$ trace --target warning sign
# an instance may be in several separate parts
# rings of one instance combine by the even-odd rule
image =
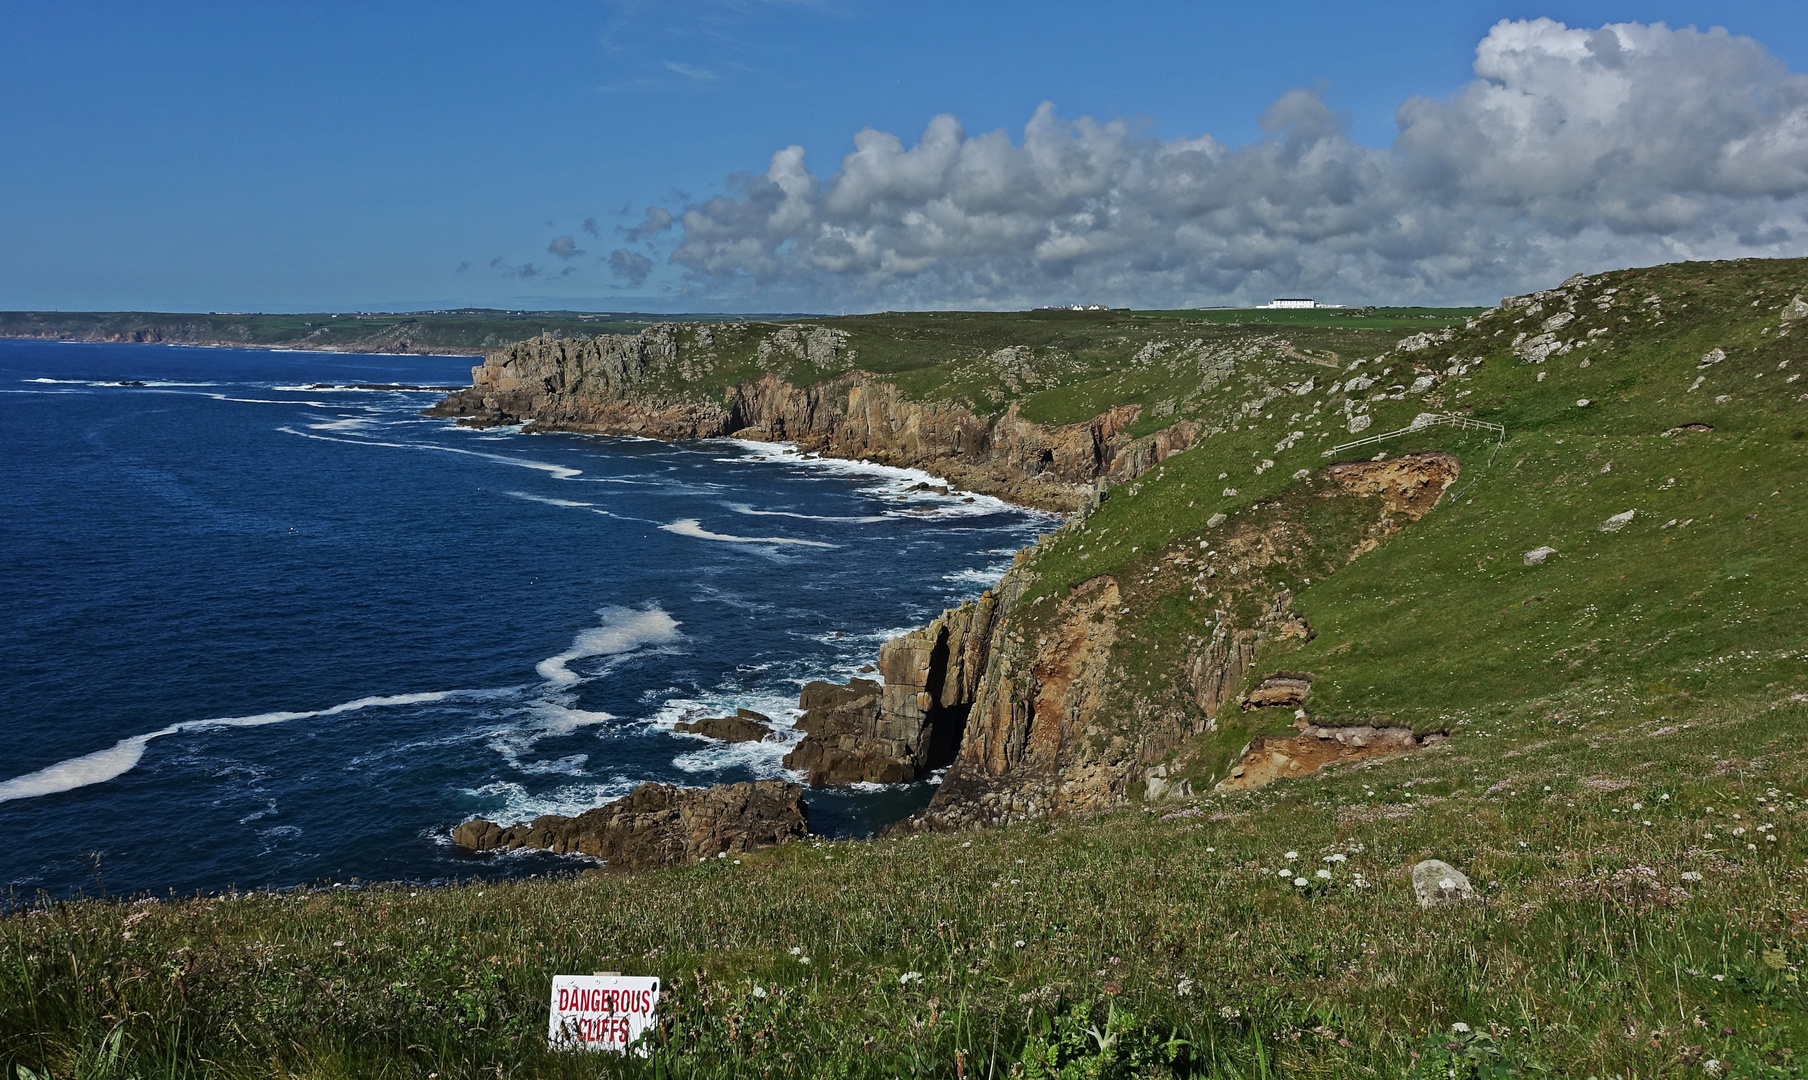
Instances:
[[[654,1022],[660,988],[659,978],[612,975],[560,975],[553,978],[548,1037],[549,1044],[556,1049],[578,1048],[626,1052]],[[637,1052],[645,1056],[646,1048],[637,1048]]]

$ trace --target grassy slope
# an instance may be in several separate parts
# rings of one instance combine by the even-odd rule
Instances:
[[[1316,714],[1453,728],[1458,737],[1425,752],[1263,789],[1044,825],[905,840],[807,845],[629,879],[598,876],[423,891],[389,888],[148,905],[69,904],[0,922],[0,1060],[68,1074],[594,1075],[598,1062],[547,1054],[540,1039],[550,973],[607,969],[662,975],[675,990],[663,1049],[628,1071],[680,1075],[941,1075],[1032,1061],[1053,1045],[1102,1074],[1261,1076],[1501,1075],[1694,1076],[1713,1058],[1732,1076],[1800,1076],[1808,1040],[1808,837],[1802,490],[1808,409],[1786,377],[1808,362],[1802,328],[1779,342],[1777,311],[1808,282],[1804,262],[1679,266],[1614,275],[1625,298],[1565,329],[1611,328],[1605,343],[1529,366],[1508,355],[1519,311],[1496,315],[1421,358],[1484,357],[1484,364],[1441,389],[1444,403],[1508,425],[1509,439],[1490,468],[1492,443],[1438,429],[1382,445],[1390,453],[1441,446],[1463,457],[1462,497],[1322,582],[1289,581],[1318,638],[1261,663],[1314,671]],[[1332,374],[1299,349],[1252,360],[1200,397],[1201,414],[1268,402],[1116,497],[1034,556],[1044,590],[1103,571],[1143,580],[1156,550],[1204,536],[1209,513],[1252,514],[1341,437],[1322,394],[1267,393]],[[1169,596],[1130,590],[1122,666],[1160,682],[1200,616]],[[1465,869],[1488,903],[1421,912],[1405,875],[1414,861],[1433,855]],[[1426,403],[1371,401],[1376,433],[1404,424]],[[1217,747],[1284,722],[1227,716]],[[1532,568],[1521,553],[1545,543],[1560,554]],[[1617,533],[1597,527],[1627,508],[1638,514]],[[1696,360],[1716,346],[1729,358],[1702,371]],[[1690,421],[1716,430],[1663,435]]]

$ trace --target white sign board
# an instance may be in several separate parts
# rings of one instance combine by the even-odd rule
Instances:
[[[556,1049],[586,1049],[625,1052],[654,1023],[660,988],[659,978],[612,975],[558,975],[553,978],[548,1035],[549,1044]],[[638,1052],[644,1056],[648,1050],[639,1047]]]

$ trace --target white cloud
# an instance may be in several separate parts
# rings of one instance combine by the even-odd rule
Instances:
[[[665,61],[663,66],[668,70],[690,79],[701,81],[715,81],[718,77],[714,72],[696,65],[681,62]]]
[[[1750,38],[1635,23],[1578,30],[1543,19],[1497,24],[1477,48],[1476,80],[1444,100],[1415,97],[1397,109],[1398,138],[1384,150],[1352,143],[1344,120],[1310,90],[1290,90],[1263,113],[1264,139],[1234,148],[1209,137],[1157,140],[1120,121],[1068,120],[1044,102],[1015,142],[1003,131],[969,135],[952,115],[935,116],[912,147],[890,133],[864,129],[831,177],[815,176],[798,145],[775,152],[765,173],[732,175],[721,195],[683,208],[675,253],[691,293],[910,306],[1017,306],[1072,298],[1144,305],[1262,300],[1294,291],[1345,302],[1483,301],[1582,271],[1683,258],[1802,254],[1808,246],[1808,82]],[[637,238],[662,219],[651,211]]]

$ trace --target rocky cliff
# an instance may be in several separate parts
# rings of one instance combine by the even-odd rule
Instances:
[[[1199,425],[1186,419],[1139,439],[1125,434],[1143,411],[1136,405],[1113,407],[1083,422],[1055,426],[1024,421],[1015,401],[996,416],[984,416],[961,404],[910,400],[894,381],[857,369],[844,332],[818,326],[784,326],[757,340],[757,365],[717,397],[702,398],[690,387],[733,368],[717,350],[717,331],[661,324],[638,334],[579,340],[534,339],[501,349],[473,371],[473,385],[427,411],[479,426],[531,422],[533,429],[581,431],[669,439],[728,437],[794,441],[809,451],[928,471],[966,489],[1045,509],[1072,510],[1087,501],[1097,480],[1127,481],[1195,441]]]
[[[539,849],[561,854],[578,853],[604,859],[614,870],[635,871],[762,849],[798,839],[809,833],[801,786],[773,779],[690,790],[654,783],[640,785],[622,799],[572,817],[545,814],[528,824],[504,826],[480,818],[465,822],[453,832],[454,845],[473,851]]]
[[[1430,452],[1388,460],[1331,465],[1303,481],[1291,495],[1252,507],[1240,518],[1181,537],[1141,561],[1130,581],[1102,574],[1023,601],[1041,576],[1035,556],[1025,557],[987,599],[984,640],[962,637],[962,666],[931,662],[910,669],[924,680],[905,684],[893,700],[903,700],[920,685],[913,703],[965,716],[957,753],[929,808],[899,831],[949,829],[1105,808],[1122,800],[1134,784],[1147,791],[1186,790],[1183,778],[1212,756],[1209,738],[1223,709],[1283,708],[1303,719],[1312,678],[1308,672],[1278,671],[1238,697],[1263,655],[1283,655],[1289,641],[1309,641],[1315,632],[1292,608],[1293,595],[1276,573],[1322,579],[1430,511],[1459,475],[1459,463],[1448,453]],[[1184,654],[1141,651],[1131,612],[1173,603],[1193,604],[1204,616]],[[1360,741],[1306,739],[1276,775],[1295,775],[1326,762],[1418,745],[1413,732],[1369,731]],[[974,604],[897,643],[896,655],[920,655],[926,642],[946,642]],[[1265,749],[1258,740],[1238,756]],[[1068,528],[1085,529],[1084,517]]]

